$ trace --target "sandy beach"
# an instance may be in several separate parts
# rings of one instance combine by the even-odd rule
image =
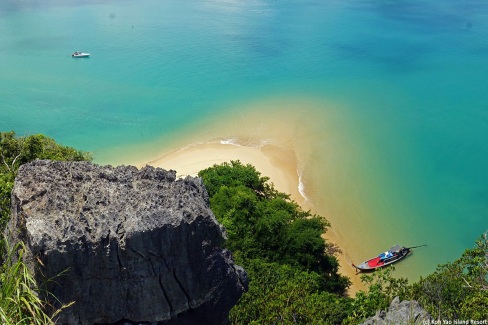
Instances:
[[[347,199],[351,194],[347,192],[336,194],[337,187],[330,187],[330,182],[348,172],[343,160],[338,159],[345,150],[350,150],[345,144],[344,136],[348,133],[341,121],[336,104],[302,97],[284,96],[252,101],[227,110],[218,118],[207,119],[191,125],[186,130],[182,130],[164,144],[156,143],[127,150],[127,159],[123,162],[139,166],[150,165],[176,171],[178,177],[196,176],[199,171],[214,165],[235,160],[255,166],[262,176],[268,176],[277,190],[290,194],[292,199],[301,205],[303,209],[322,216],[333,223],[323,238],[343,252],[336,255],[340,263],[340,273],[349,277],[352,283],[349,294],[353,296],[359,290],[365,289],[359,277],[352,266],[350,255],[344,248],[352,250],[360,248],[353,238],[349,238],[344,230],[353,227],[346,216],[336,214],[326,199],[340,195]],[[134,160],[136,156],[129,153],[138,151],[139,162]],[[341,222],[339,228],[335,228],[334,223]],[[147,148],[152,154],[148,156]]]
[[[193,145],[171,152],[162,155],[158,158],[141,165],[139,167],[147,164],[157,167],[176,170],[178,177],[184,177],[188,175],[196,176],[199,171],[217,164],[239,159],[242,163],[251,164],[264,176],[268,176],[277,190],[291,194],[291,198],[301,205],[305,209],[313,209],[300,190],[300,179],[298,168],[297,158],[294,151],[278,146],[267,144],[256,146],[248,146],[230,143],[226,141],[213,141]],[[349,277],[352,283],[348,294],[352,296],[359,290],[364,290],[364,286],[344,253],[336,253],[340,263],[340,273]],[[340,243],[334,235],[333,229],[329,229],[325,237],[327,241],[332,243],[340,249]]]
[[[264,145],[261,147],[250,147],[232,144],[223,143],[215,141],[191,146],[179,150],[165,155],[155,160],[149,162],[146,164],[167,169],[176,169],[178,177],[193,176],[197,176],[198,172],[215,164],[219,164],[233,160],[239,160],[243,163],[253,165],[264,176],[268,176],[277,189],[283,192],[291,194],[294,199],[299,203],[303,203],[304,199],[300,194],[298,190],[298,180],[296,160],[294,156],[294,152],[272,145]]]

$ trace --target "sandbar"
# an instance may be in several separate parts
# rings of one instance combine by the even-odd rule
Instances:
[[[291,151],[271,145],[264,145],[261,147],[250,147],[232,144],[223,143],[214,141],[190,146],[165,155],[147,163],[149,165],[166,169],[174,169],[177,173],[177,177],[193,176],[197,176],[198,172],[214,165],[237,160],[245,164],[251,164],[260,172],[262,176],[268,176],[277,190],[290,194],[299,203],[304,201],[298,190],[298,180],[296,160]]]
[[[316,187],[317,182],[327,184],[323,180],[334,176],[335,171],[346,168],[333,160],[343,149],[341,136],[347,133],[341,121],[333,104],[312,100],[308,98],[282,97],[251,102],[239,107],[229,109],[219,117],[213,117],[191,126],[173,137],[174,143],[168,146],[155,146],[153,154],[146,159],[137,163],[138,167],[149,165],[177,171],[177,177],[196,176],[199,171],[217,164],[238,160],[245,164],[251,164],[264,176],[269,177],[277,190],[291,195],[291,199],[301,205],[304,210],[309,210],[328,219],[332,217],[337,222],[341,220],[341,216],[333,215],[334,210],[318,209],[314,203],[324,201],[322,189]],[[365,290],[364,286],[351,264],[346,251],[340,247],[355,247],[355,243],[343,246],[342,237],[335,234],[333,223],[324,236],[327,241],[334,244],[343,253],[336,253],[340,263],[339,272],[351,279],[352,285],[348,293],[352,296],[359,290]],[[331,170],[326,176],[318,174],[324,171]],[[324,146],[328,152],[323,151]],[[320,160],[316,157],[326,158]]]
[[[297,161],[294,151],[272,145],[265,145],[253,147],[227,143],[219,141],[213,141],[189,146],[166,154],[145,164],[177,172],[177,177],[196,176],[199,171],[217,164],[238,160],[245,164],[251,164],[264,176],[269,177],[277,190],[291,195],[291,199],[295,201],[305,209],[310,209],[306,199],[300,191],[300,177],[297,166]],[[364,286],[345,254],[340,250],[336,255],[340,263],[340,273],[349,277],[353,281],[348,293],[351,297],[359,290],[365,290]],[[325,237],[327,241],[333,243],[337,248],[341,249],[333,230],[329,229]]]

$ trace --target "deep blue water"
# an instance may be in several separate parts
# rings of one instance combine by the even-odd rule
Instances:
[[[327,211],[340,236],[355,237],[348,249],[356,260],[399,240],[408,245],[428,243],[428,248],[415,254],[408,266],[400,266],[400,273],[414,278],[433,270],[435,265],[455,258],[488,228],[488,90],[488,2],[479,0],[345,1],[226,0],[60,1],[0,1],[0,130],[14,130],[19,134],[44,133],[67,145],[94,152],[96,162],[110,162],[113,148],[177,137],[195,121],[216,116],[236,103],[268,96],[311,96],[339,104],[346,140],[343,147],[352,151],[336,155],[336,163],[344,168],[317,175],[317,169],[331,150],[317,135],[317,154],[313,161],[316,183],[309,177],[319,211]],[[70,54],[76,50],[92,52],[90,59],[71,59]],[[352,247],[363,242],[362,248]]]

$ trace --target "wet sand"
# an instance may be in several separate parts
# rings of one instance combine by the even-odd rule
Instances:
[[[339,159],[346,152],[351,152],[351,148],[346,144],[352,142],[345,138],[350,132],[342,121],[341,110],[336,104],[308,97],[283,96],[279,98],[267,98],[239,104],[239,106],[223,108],[222,113],[218,118],[212,117],[190,125],[185,130],[181,130],[172,137],[164,139],[164,143],[145,144],[127,151],[122,162],[141,166],[150,165],[175,170],[179,178],[188,175],[195,176],[202,169],[233,160],[239,160],[243,163],[255,166],[262,176],[268,176],[277,190],[290,194],[292,199],[301,205],[303,209],[322,216],[333,223],[323,238],[343,252],[336,254],[340,263],[340,273],[349,277],[352,283],[348,294],[354,296],[356,291],[366,289],[351,264],[351,257],[361,249],[361,244],[355,241],[353,237],[347,235],[347,228],[354,227],[347,215],[337,215],[338,209],[330,208],[331,192],[342,197],[341,202],[348,199],[351,193],[337,190],[332,184],[337,184],[336,179],[350,172],[343,159]],[[138,155],[134,155],[135,149]]]
[[[298,180],[296,160],[293,152],[273,145],[265,145],[261,147],[249,147],[231,144],[225,144],[217,141],[190,146],[168,154],[147,163],[152,166],[176,170],[178,177],[193,176],[197,176],[198,172],[215,164],[219,164],[233,160],[239,160],[245,164],[251,164],[260,172],[262,176],[267,176],[277,189],[283,192],[291,194],[294,199],[299,203],[303,203],[304,199],[300,194],[298,190]]]
[[[199,171],[217,164],[234,160],[239,160],[243,163],[253,165],[264,176],[268,176],[277,190],[290,194],[292,199],[298,203],[306,210],[313,209],[306,198],[300,192],[300,180],[296,155],[294,151],[279,146],[268,144],[256,146],[248,146],[229,143],[225,141],[214,140],[209,142],[196,144],[171,152],[162,155],[158,158],[148,162],[145,164],[163,168],[177,170],[177,177],[196,176]],[[364,286],[344,252],[336,253],[340,263],[340,273],[351,278],[352,284],[348,294],[352,296],[359,290],[364,290]],[[328,242],[332,243],[340,250],[340,243],[334,233],[333,229],[329,229],[325,237]]]

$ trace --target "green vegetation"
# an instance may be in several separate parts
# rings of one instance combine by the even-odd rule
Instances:
[[[45,302],[40,299],[40,288],[29,271],[23,261],[24,243],[18,243],[11,248],[7,240],[3,239],[0,242],[0,258],[2,262],[0,269],[0,320],[2,324],[53,324],[51,318],[44,313]],[[14,132],[0,132],[0,231],[3,233],[10,218],[10,199],[15,177],[20,165],[38,159],[43,159],[73,161],[91,160],[90,154],[57,144],[53,139],[40,134],[17,138]]]
[[[394,266],[382,269],[378,269],[372,273],[361,275],[361,279],[366,285],[368,289],[366,292],[362,291],[357,292],[355,298],[351,303],[352,307],[346,319],[343,320],[343,324],[357,324],[369,317],[374,316],[378,310],[387,310],[389,305],[396,296],[405,297],[405,292],[408,281],[403,278],[395,278],[391,275],[394,271]]]
[[[475,248],[466,250],[460,258],[456,261],[438,266],[435,272],[425,278],[421,278],[418,282],[410,286],[410,298],[417,300],[434,317],[438,319],[466,319],[483,320],[488,319],[488,231],[476,241]]]
[[[4,262],[1,267],[0,272],[1,287],[0,288],[0,319],[3,324],[44,324],[49,323],[49,318],[42,310],[43,303],[37,296],[36,291],[38,287],[36,282],[32,277],[22,259],[24,248],[22,242],[11,248],[6,245],[4,247],[8,247],[8,251],[3,252]]]
[[[63,306],[59,309],[50,317],[44,312],[46,303],[39,298],[39,287],[35,280],[30,273],[23,261],[23,256],[25,249],[24,243],[20,242],[11,248],[8,244],[3,244],[1,248],[8,250],[1,252],[5,262],[0,266],[0,319],[1,323],[6,325],[23,324],[54,324],[53,320],[60,311],[70,306],[71,304]]]
[[[289,195],[278,192],[268,181],[268,177],[261,177],[259,172],[251,165],[244,165],[238,161],[233,161],[229,164],[225,163],[199,172],[209,192],[211,207],[217,218],[226,228],[228,237],[226,245],[233,252],[235,259],[242,260],[244,264],[251,259],[259,259],[266,262],[289,265],[299,270],[313,272],[319,276],[320,289],[341,294],[345,292],[350,283],[348,279],[338,274],[338,262],[336,258],[325,253],[326,244],[322,236],[329,224],[326,220],[307,211],[303,211],[297,203],[289,199]]]
[[[233,161],[212,167],[200,172],[210,196],[211,207],[217,218],[226,227],[228,238],[225,245],[232,251],[237,263],[245,267],[251,280],[249,289],[230,313],[231,323],[239,324],[357,324],[381,310],[385,310],[396,295],[401,299],[416,300],[436,319],[466,319],[481,320],[488,319],[488,231],[477,241],[475,248],[469,249],[456,261],[439,266],[435,272],[411,285],[404,279],[394,279],[392,267],[361,276],[369,290],[357,292],[355,299],[343,295],[350,283],[348,279],[338,274],[338,263],[336,257],[326,254],[328,245],[321,236],[330,225],[326,220],[301,209],[289,196],[274,189],[273,185],[252,166]],[[40,289],[23,262],[24,243],[10,247],[6,240],[0,240],[0,257],[3,262],[0,268],[0,320],[2,324],[52,324],[53,320],[44,313],[45,302],[40,299]],[[42,135],[16,137],[14,132],[0,132],[0,231],[4,231],[10,217],[10,196],[19,165],[37,159],[66,160],[70,161],[91,160],[90,154],[56,144],[54,140]]]
[[[321,290],[321,280],[319,275],[314,272],[302,271],[287,264],[269,263],[256,259],[246,261],[246,269],[251,279],[249,291],[245,293],[237,305],[231,310],[230,317],[231,322],[235,324],[261,323],[266,324],[286,323],[315,324],[340,324],[347,315],[351,306],[349,299]]]
[[[234,161],[211,167],[200,172],[210,196],[211,207],[217,218],[226,228],[228,237],[226,245],[233,253],[235,261],[245,268],[250,278],[249,290],[232,310],[230,315],[231,323],[238,324],[357,324],[372,316],[379,310],[386,310],[396,295],[401,299],[416,300],[436,319],[468,319],[481,320],[488,319],[488,244],[487,233],[477,243],[476,248],[467,250],[459,260],[440,266],[434,273],[409,286],[407,279],[393,277],[394,267],[383,269],[360,276],[367,287],[367,291],[359,291],[354,299],[342,296],[349,284],[349,280],[337,274],[338,264],[336,258],[325,254],[327,246],[321,236],[330,224],[322,218],[303,210],[285,194],[275,190],[267,177],[262,177],[253,166]]]
[[[435,272],[410,285],[406,279],[392,277],[394,267],[378,270],[370,275],[363,275],[362,279],[368,287],[368,292],[358,292],[352,304],[351,312],[342,324],[357,324],[366,318],[372,316],[379,310],[386,310],[395,296],[399,296],[401,300],[416,300],[435,320],[466,320],[483,321],[488,319],[488,231],[476,241],[475,248],[466,250],[458,260],[438,266]]]
[[[10,196],[17,171],[20,165],[38,159],[44,159],[70,161],[74,161],[91,160],[91,155],[85,152],[79,151],[73,148],[64,146],[58,144],[52,139],[41,134],[21,137],[16,137],[15,132],[0,132],[0,231],[3,231],[10,217]]]
[[[202,178],[210,196],[211,207],[217,218],[226,228],[228,237],[226,245],[233,253],[234,259],[246,269],[251,280],[249,290],[231,312],[231,320],[235,323],[264,323],[340,324],[345,317],[350,307],[350,300],[341,296],[350,284],[348,279],[338,274],[338,262],[336,258],[325,253],[327,246],[322,236],[329,224],[326,220],[301,209],[298,204],[290,200],[288,195],[279,192],[252,165],[244,165],[237,160],[203,170],[198,174]]]

